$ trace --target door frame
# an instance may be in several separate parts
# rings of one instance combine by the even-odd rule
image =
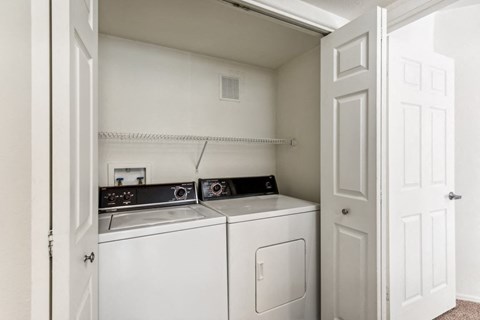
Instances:
[[[50,229],[51,221],[51,141],[52,137],[51,132],[51,76],[50,19],[50,0],[38,0],[31,3],[32,26],[31,31],[32,91],[32,147],[32,192],[31,271],[32,280],[31,295],[31,314],[32,320],[41,320],[50,319],[51,290],[50,285],[50,261],[48,249],[48,233]],[[399,0],[387,6],[388,16],[388,33],[408,24],[459,0]],[[278,10],[274,10],[257,0],[249,0],[249,4],[256,4],[272,14],[279,14]],[[386,290],[383,294],[382,318],[387,319]],[[303,23],[301,14],[287,13],[290,19]],[[386,239],[386,227],[382,223],[382,238]],[[385,165],[382,165],[382,179],[385,179]],[[329,21],[323,21],[323,25],[328,25]],[[382,269],[386,276],[387,268]],[[386,147],[384,140],[381,147]],[[385,206],[385,201],[380,205]],[[322,21],[316,21],[319,25]],[[386,128],[382,128],[384,133]]]
[[[459,0],[398,0],[386,7],[388,12],[387,23],[388,31],[387,29],[387,34],[408,24],[414,22]]]
[[[49,231],[51,227],[51,82],[51,60],[50,17],[50,0],[36,0],[31,2],[31,85],[32,89],[31,108],[31,154],[32,158],[31,171],[32,178],[31,183],[31,287],[31,307],[30,314],[32,320],[43,320],[50,319],[50,295],[51,291],[50,286],[51,279],[49,249]]]

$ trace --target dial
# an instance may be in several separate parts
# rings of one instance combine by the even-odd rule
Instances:
[[[211,191],[213,194],[218,196],[219,195],[222,193],[222,187],[220,183],[215,183],[211,185]]]
[[[110,202],[114,202],[116,199],[115,194],[109,194],[107,198],[108,201]]]
[[[187,195],[187,191],[186,189],[182,187],[177,187],[174,193],[174,195],[177,200],[182,200],[186,199]]]
[[[129,193],[125,193],[127,194],[124,194],[123,198],[125,201],[129,201],[131,198],[131,194]]]

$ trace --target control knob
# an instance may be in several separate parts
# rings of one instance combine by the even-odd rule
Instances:
[[[187,196],[187,190],[183,187],[177,187],[174,193],[175,198],[178,200],[185,200]]]
[[[222,193],[222,187],[220,183],[213,183],[211,187],[211,191],[213,194],[218,196],[219,195]]]

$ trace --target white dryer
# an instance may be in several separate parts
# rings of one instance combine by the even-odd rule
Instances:
[[[319,204],[306,201],[278,194],[278,190],[274,175],[260,177],[205,179],[199,179],[199,194],[203,204],[227,217],[227,228],[229,303],[229,320],[317,320],[319,313],[318,277],[319,241]]]

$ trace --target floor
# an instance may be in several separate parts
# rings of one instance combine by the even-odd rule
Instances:
[[[457,300],[457,307],[444,314],[434,320],[480,320],[480,304],[461,300]]]

